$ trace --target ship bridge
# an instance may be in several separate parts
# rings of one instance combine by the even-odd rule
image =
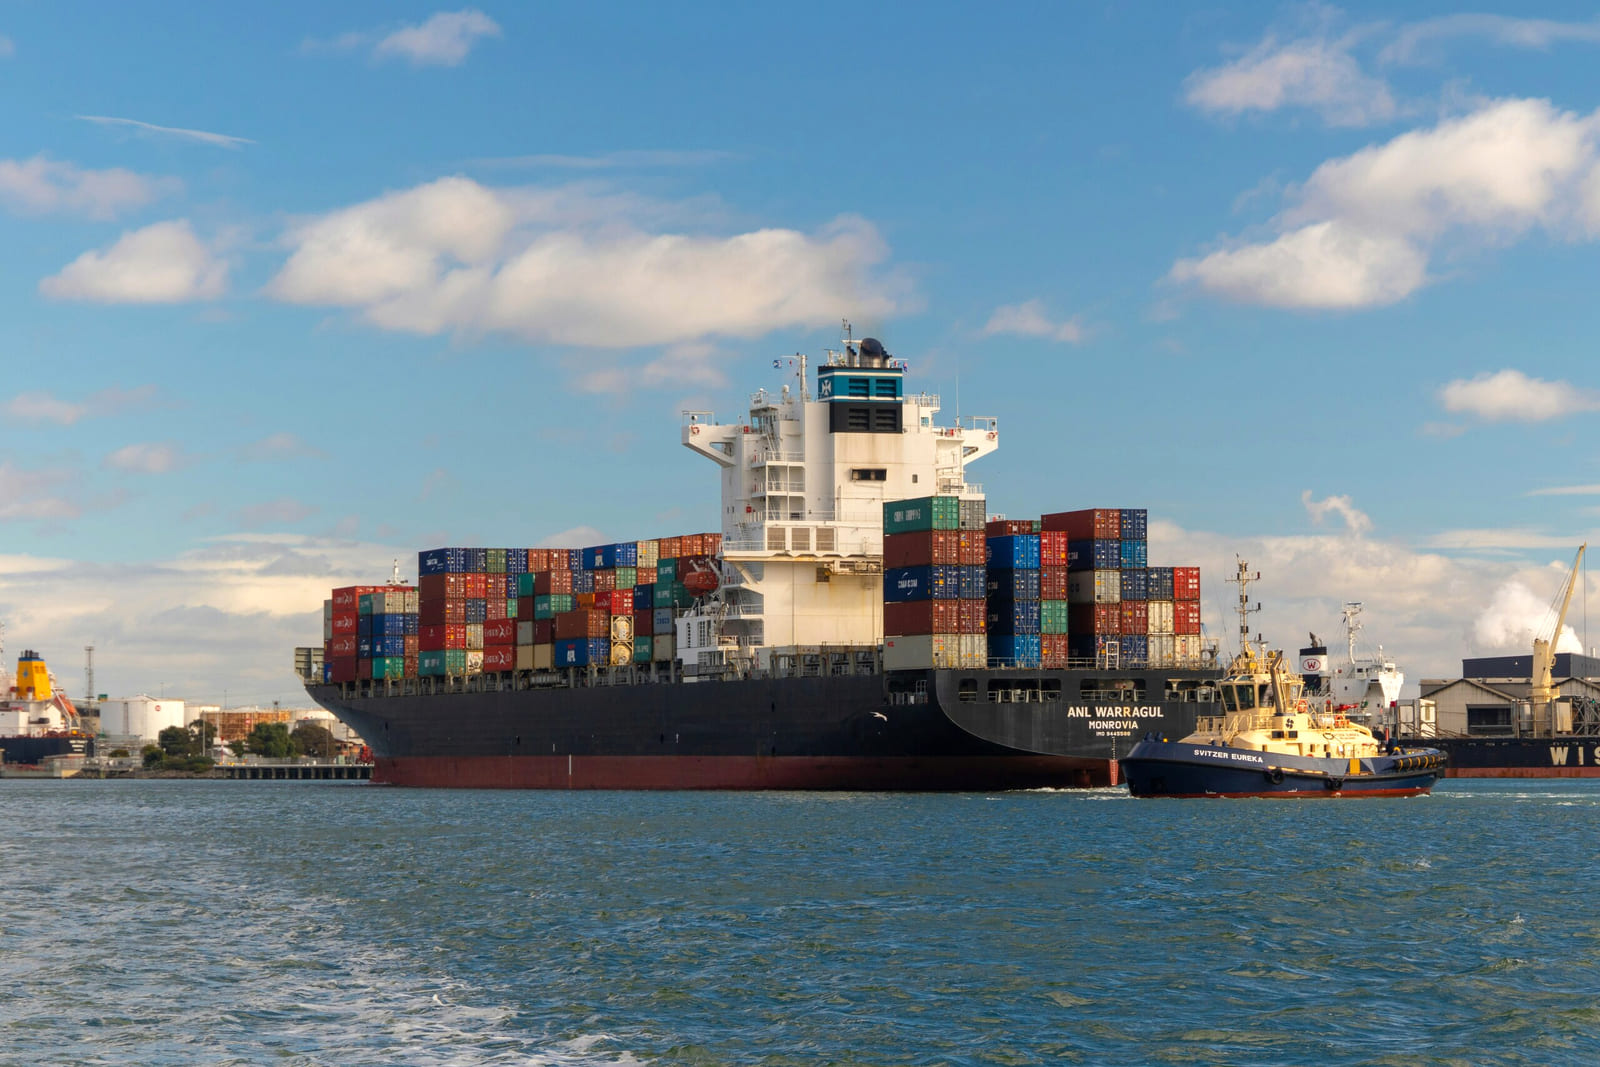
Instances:
[[[774,362],[777,367],[793,367],[794,380],[775,391],[763,389],[752,394],[746,417],[720,424],[712,412],[684,411],[681,443],[719,466],[724,589],[714,627],[680,629],[680,651],[686,664],[709,644],[762,668],[764,651],[795,646],[877,646],[882,640],[883,502],[935,495],[982,498],[982,486],[966,481],[966,466],[999,448],[998,419],[967,416],[953,425],[939,425],[940,397],[904,391],[906,363],[892,358],[875,339],[847,340],[841,351],[831,351],[816,369],[815,390],[810,389],[804,355]]]

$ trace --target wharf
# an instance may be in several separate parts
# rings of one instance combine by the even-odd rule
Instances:
[[[256,760],[242,763],[230,763],[217,766],[214,771],[232,780],[257,780],[344,781],[371,780],[373,768],[372,763],[360,763],[293,760]]]

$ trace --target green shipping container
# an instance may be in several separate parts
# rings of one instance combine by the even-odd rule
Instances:
[[[527,597],[535,595],[535,580],[536,574],[529,572],[527,573],[521,573],[517,575],[519,597]]]
[[[1041,633],[1052,635],[1068,635],[1069,602],[1061,600],[1041,601]]]
[[[444,676],[446,669],[444,650],[425,650],[418,653],[418,675],[424,677]]]
[[[489,573],[502,574],[506,573],[506,550],[502,548],[491,548],[486,550],[486,568]]]
[[[632,661],[637,664],[646,664],[652,661],[652,637],[640,637],[636,634],[634,638],[633,654]]]
[[[637,583],[636,567],[619,566],[615,570],[615,589],[622,589],[630,588]]]
[[[374,680],[398,679],[403,677],[405,657],[401,656],[392,656],[390,657],[377,657],[372,660],[372,676]]]
[[[546,594],[535,597],[534,614],[535,619],[553,619],[557,614],[561,614],[575,610],[575,601],[572,594]]]
[[[654,587],[653,608],[684,608],[690,606],[694,598],[680,582],[663,583],[658,581]]]
[[[361,594],[358,600],[358,615],[370,615],[374,614],[374,598],[372,594]]]
[[[883,531],[887,534],[941,530],[958,530],[960,522],[960,498],[949,496],[933,496],[900,501],[885,502],[883,506]]]

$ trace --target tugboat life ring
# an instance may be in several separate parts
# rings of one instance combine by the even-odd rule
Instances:
[[[997,440],[997,433],[994,431],[989,431],[987,434],[987,440]]]
[[[698,435],[700,432],[700,427],[697,425],[693,425],[691,428],[691,435]]]

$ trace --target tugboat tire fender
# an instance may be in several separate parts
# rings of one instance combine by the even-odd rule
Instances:
[[[1284,774],[1281,768],[1274,767],[1266,772],[1266,776],[1269,782],[1274,785],[1281,784],[1284,779]]]
[[[1325,786],[1330,790],[1336,792],[1341,791],[1345,781],[1341,778],[1328,777],[1325,781]]]

